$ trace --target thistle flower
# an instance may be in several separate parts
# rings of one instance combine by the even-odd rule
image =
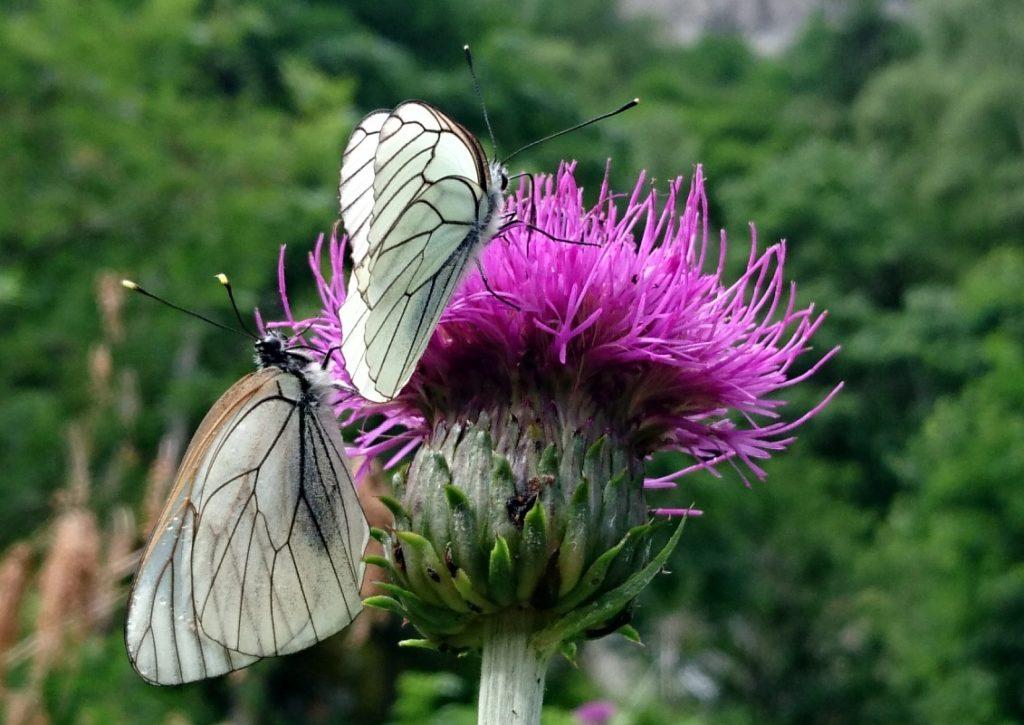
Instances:
[[[571,656],[578,639],[624,628],[632,601],[660,568],[680,535],[678,530],[655,558],[649,554],[655,520],[662,516],[700,513],[683,507],[649,509],[644,491],[675,486],[679,478],[699,468],[715,472],[723,462],[763,479],[762,461],[791,444],[794,430],[828,403],[838,387],[813,409],[794,419],[783,418],[777,392],[809,378],[836,350],[825,353],[797,375],[793,370],[825,316],[795,304],[795,288],[784,280],[785,243],[759,251],[754,233],[745,270],[733,282],[725,278],[726,239],[710,244],[703,173],[698,166],[681,206],[682,178],[671,183],[663,200],[640,177],[629,195],[613,195],[606,180],[593,207],[586,207],[571,164],[564,164],[556,175],[540,177],[508,200],[506,209],[531,225],[515,224],[489,244],[480,260],[484,275],[471,271],[454,295],[409,384],[395,400],[379,405],[345,393],[336,402],[342,424],[360,426],[351,453],[395,469],[395,498],[383,498],[395,515],[395,527],[374,534],[384,544],[385,558],[372,558],[390,571],[391,583],[366,603],[401,613],[423,634],[422,646],[484,649],[484,681],[510,677],[541,686],[521,696],[537,701],[543,689],[543,661],[558,648]],[[333,351],[333,370],[342,386],[348,385],[338,347],[343,335],[337,312],[345,295],[344,238],[319,241],[309,259],[324,308],[314,319],[293,318],[279,268],[286,319],[269,325],[306,331],[310,345]],[[693,463],[669,476],[644,480],[644,460],[657,451],[685,452]],[[492,694],[482,688],[481,713]]]
[[[577,708],[573,713],[576,719],[577,725],[608,725],[614,716],[616,711],[614,704],[606,701],[590,701]]]

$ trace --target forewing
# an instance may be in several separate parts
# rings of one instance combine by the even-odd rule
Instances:
[[[295,652],[343,628],[359,610],[358,590],[363,571],[361,556],[369,533],[344,459],[340,434],[327,408],[303,404],[297,377],[272,367],[242,379],[217,402],[196,433],[183,461],[172,496],[147,547],[130,598],[126,637],[131,663],[146,680],[158,684],[178,684],[211,677],[249,665],[263,656]],[[276,561],[287,561],[289,566],[274,567]]]
[[[469,258],[475,235],[488,211],[484,188],[485,158],[477,140],[469,132],[436,109],[420,102],[409,102],[397,107],[381,127],[375,163],[374,204],[370,226],[368,256],[355,266],[340,313],[344,335],[343,354],[351,380],[363,397],[381,402],[393,398],[408,381]]]
[[[230,650],[205,635],[199,627],[194,613],[191,573],[191,560],[196,518],[195,487],[197,470],[218,439],[217,432],[249,404],[272,372],[262,371],[243,378],[225,393],[210,410],[191,441],[181,465],[170,497],[156,525],[144,554],[130,593],[125,635],[130,660],[137,672],[150,683],[165,685],[179,684],[215,676],[249,665],[258,658]]]
[[[391,112],[385,111],[375,111],[363,118],[353,131],[343,154],[340,175],[339,197],[341,218],[348,237],[354,263],[359,264],[365,257],[369,247],[368,236],[373,203],[374,162],[381,128]]]
[[[301,650],[337,632],[352,621],[361,608],[359,592],[364,566],[361,559],[369,533],[343,455],[340,434],[328,411],[304,401],[298,378],[282,371],[266,384],[248,409],[234,421],[199,473],[205,482],[196,529],[192,560],[193,595],[197,619],[204,634],[231,650],[254,656],[280,655]]]
[[[481,189],[486,186],[486,158],[476,138],[463,127],[432,106],[419,101],[409,101],[400,105],[390,114],[381,127],[374,162],[373,194],[374,199],[368,238],[368,253],[362,263],[356,262],[354,273],[360,290],[366,289],[373,272],[375,258],[383,249],[395,226],[413,202],[431,185],[446,177],[461,178]]]

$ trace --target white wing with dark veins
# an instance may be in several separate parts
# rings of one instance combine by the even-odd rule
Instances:
[[[372,188],[373,199],[366,253],[356,259],[340,315],[344,335],[342,352],[351,381],[363,397],[380,402],[393,398],[408,381],[474,251],[488,240],[481,237],[487,216],[498,212],[488,207],[486,159],[478,142],[468,131],[435,108],[415,100],[398,106],[382,123],[377,137]]]
[[[369,224],[373,208],[373,192],[374,166],[380,131],[390,112],[386,111],[374,111],[361,120],[352,133],[342,157],[339,192],[341,218],[352,250],[353,260],[357,264],[365,258],[368,247]]]
[[[271,367],[242,379],[217,402],[195,435],[184,460],[172,496],[145,553],[130,596],[126,640],[133,665],[144,678],[156,684],[178,684],[218,675],[250,664],[261,657],[285,654],[306,648],[345,627],[361,609],[359,591],[364,567],[361,558],[369,534],[343,454],[340,433],[327,407],[310,405],[303,396],[298,376]]]

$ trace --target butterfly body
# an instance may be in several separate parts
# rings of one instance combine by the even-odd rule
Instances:
[[[282,338],[269,334],[256,342],[258,370],[242,378],[215,403],[195,434],[181,464],[169,499],[146,549],[130,595],[125,637],[130,659],[141,676],[155,684],[178,684],[214,676],[245,666],[263,657],[286,654],[304,649],[345,627],[361,609],[359,590],[364,568],[361,558],[369,533],[349,472],[338,425],[326,401],[332,388],[327,374],[305,353],[287,348]]]
[[[504,193],[509,183],[507,169],[497,161],[490,163],[489,170],[489,183],[486,188],[488,201],[488,211],[484,218],[479,221],[476,248],[477,252],[499,232],[501,217],[504,207]]]

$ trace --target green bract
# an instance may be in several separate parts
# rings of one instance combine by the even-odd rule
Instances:
[[[420,448],[410,466],[393,477],[397,499],[383,498],[396,517],[393,531],[374,530],[374,535],[384,546],[386,558],[372,557],[368,561],[384,566],[392,581],[379,585],[384,594],[366,599],[366,604],[402,614],[424,637],[406,644],[456,650],[479,647],[488,617],[500,617],[510,609],[530,610],[536,623],[534,641],[539,648],[569,652],[575,639],[609,633],[627,626],[633,599],[657,572],[678,540],[679,529],[659,555],[649,562],[654,525],[650,520],[643,493],[643,461],[613,434],[592,423],[575,429],[543,418],[527,407],[519,411],[438,426],[432,438]]]

